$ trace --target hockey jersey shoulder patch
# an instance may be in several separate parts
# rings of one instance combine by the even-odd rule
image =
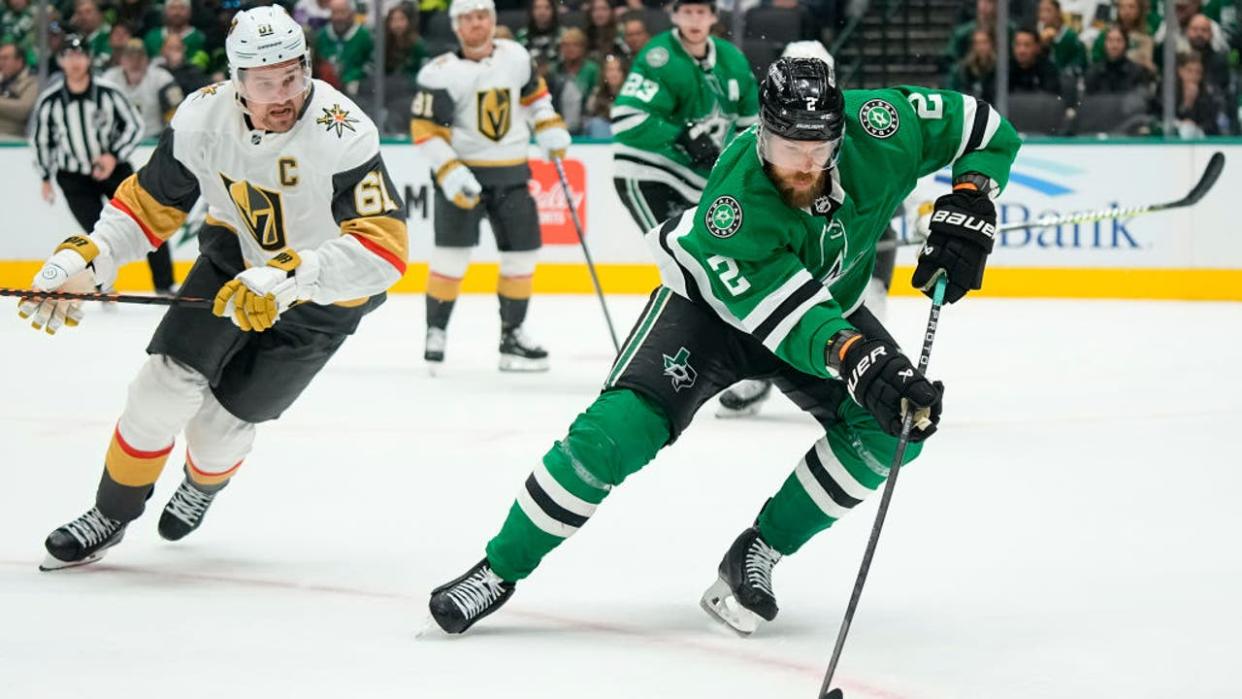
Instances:
[[[727,195],[720,195],[706,209],[704,213],[704,224],[707,229],[714,237],[723,239],[733,237],[741,227],[744,214],[740,202],[734,197]]]
[[[866,101],[860,107],[857,118],[864,131],[870,136],[880,139],[887,139],[896,133],[900,127],[900,118],[897,108],[887,100],[879,98],[874,98]]]
[[[315,122],[319,126],[324,127],[327,133],[334,133],[339,140],[348,132],[358,132],[357,124],[361,121],[351,110],[343,107],[338,103],[334,103],[330,106],[320,106],[318,110],[322,113],[316,117]]]

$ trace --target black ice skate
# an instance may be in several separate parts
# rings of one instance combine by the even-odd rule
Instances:
[[[778,613],[778,607],[772,590],[771,571],[782,556],[765,542],[757,527],[750,527],[741,534],[726,553],[719,567],[719,579],[702,596],[701,605],[705,611],[743,636],[751,635],[764,621],[772,621]]]
[[[464,632],[479,620],[495,611],[506,602],[515,590],[515,583],[505,582],[493,572],[488,561],[484,559],[458,578],[433,590],[429,604],[431,614],[436,623],[447,633],[456,634]]]
[[[182,482],[163,510],[158,525],[158,530],[161,537],[169,541],[179,540],[199,527],[219,488],[211,492],[203,492],[186,477]]]
[[[501,371],[524,372],[540,372],[548,370],[547,352],[541,347],[529,340],[520,326],[503,332],[501,338],[499,349],[500,355],[499,367]]]
[[[425,341],[424,358],[433,374],[444,361],[446,344],[446,332],[443,328],[429,327],[426,334]]]
[[[48,571],[92,563],[103,557],[107,549],[119,543],[124,535],[126,524],[105,516],[94,507],[82,516],[53,531],[46,539],[45,545],[48,555],[38,569]]]
[[[747,379],[739,382],[721,394],[716,417],[721,418],[730,418],[749,417],[757,414],[761,406],[771,396],[772,382],[766,379]]]

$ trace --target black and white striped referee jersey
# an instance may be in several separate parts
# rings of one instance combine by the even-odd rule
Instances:
[[[113,154],[120,163],[126,161],[142,137],[144,129],[141,114],[113,83],[93,76],[87,90],[80,94],[71,94],[62,77],[58,78],[40,95],[33,111],[30,140],[36,151],[36,168],[44,180],[50,180],[58,171],[89,175],[94,161],[104,154]]]

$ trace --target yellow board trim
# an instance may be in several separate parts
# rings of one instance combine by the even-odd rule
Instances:
[[[1098,268],[1024,268],[992,267],[986,271],[984,290],[972,293],[971,297],[1014,298],[1081,298],[1242,301],[1242,269],[1120,269]],[[593,290],[587,269],[582,263],[541,263],[534,276],[534,294],[592,294]],[[612,294],[647,294],[660,283],[657,267],[647,264],[600,264],[597,268],[604,290]],[[0,260],[0,286],[26,289],[42,265],[41,261]],[[496,293],[499,269],[497,263],[475,263],[470,266],[462,285],[462,293]],[[148,291],[152,290],[149,270],[143,261],[123,266],[118,274],[117,289],[121,291]],[[410,263],[405,276],[390,290],[397,293],[426,293],[429,266],[425,263]],[[914,296],[920,293],[909,286],[912,267],[897,267],[892,294],[898,296]],[[174,265],[176,279],[184,279],[193,263],[178,260]]]

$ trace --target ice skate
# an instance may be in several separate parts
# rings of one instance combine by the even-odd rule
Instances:
[[[163,510],[158,525],[158,530],[161,537],[169,541],[177,541],[197,529],[201,524],[206,513],[219,489],[209,492],[202,491],[187,478],[183,480]]]
[[[499,367],[500,371],[521,372],[540,372],[548,370],[547,351],[530,340],[519,326],[503,332],[501,338],[499,349],[500,355]]]
[[[505,582],[493,572],[488,561],[484,559],[458,578],[433,590],[429,603],[430,612],[437,625],[447,633],[460,634],[468,629],[479,620],[495,611],[506,602],[515,590],[515,583]]]
[[[89,564],[102,558],[108,549],[121,541],[126,527],[125,523],[104,516],[94,507],[82,516],[53,531],[46,539],[45,545],[48,555],[38,569],[48,571]]]
[[[719,579],[704,593],[700,605],[710,615],[743,636],[749,636],[765,621],[772,621],[778,613],[778,607],[772,590],[771,571],[782,556],[765,542],[757,527],[750,527],[741,534],[726,553],[719,567]]]
[[[772,381],[765,379],[746,379],[738,382],[721,394],[716,414],[717,418],[734,418],[749,417],[758,414],[761,405],[770,398],[772,387]]]
[[[447,338],[445,329],[440,328],[428,327],[425,340],[424,359],[431,374],[435,375],[444,362],[446,343]]]

